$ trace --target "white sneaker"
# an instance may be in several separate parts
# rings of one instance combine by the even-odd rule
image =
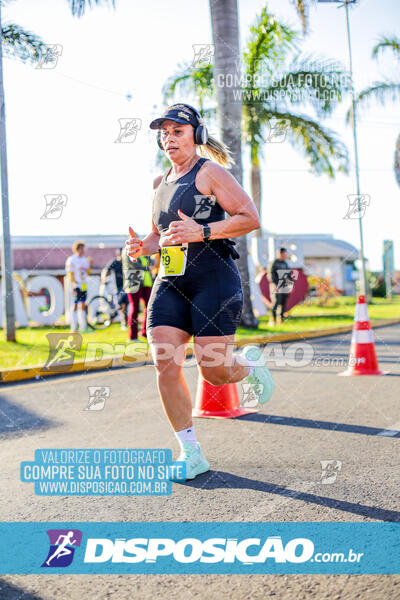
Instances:
[[[182,450],[177,460],[172,464],[179,466],[179,463],[184,463],[185,467],[185,479],[176,477],[173,472],[171,474],[169,478],[172,481],[181,481],[194,479],[198,475],[207,471],[210,469],[210,465],[203,453],[200,445],[198,442],[196,450],[191,443],[185,442],[183,446]]]
[[[243,380],[251,386],[254,396],[259,404],[263,404],[271,398],[274,390],[274,384],[272,376],[266,365],[261,349],[256,346],[245,346],[240,354],[248,360],[256,361],[261,366],[255,366],[252,374],[248,376]]]

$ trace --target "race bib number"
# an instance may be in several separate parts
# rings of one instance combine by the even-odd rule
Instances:
[[[80,286],[79,286],[82,291],[86,291],[87,287],[87,284],[85,283],[81,283]]]
[[[160,269],[159,276],[182,276],[185,272],[187,257],[187,244],[180,246],[169,246],[161,248],[160,263]]]

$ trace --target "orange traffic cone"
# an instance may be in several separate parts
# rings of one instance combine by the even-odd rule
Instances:
[[[215,386],[206,381],[200,376],[198,382],[195,407],[192,412],[193,417],[220,418],[235,418],[250,413],[257,412],[257,409],[244,408],[240,406],[236,384],[232,383]]]
[[[375,350],[375,346],[369,318],[367,305],[364,295],[360,295],[357,300],[349,358],[348,369],[338,375],[344,376],[367,375],[383,375],[387,372],[382,372],[379,368]]]

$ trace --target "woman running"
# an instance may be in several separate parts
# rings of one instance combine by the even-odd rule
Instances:
[[[167,109],[161,117],[152,121],[149,128],[158,130],[158,144],[166,153],[172,165],[168,172],[155,178],[152,220],[152,232],[141,241],[130,227],[130,238],[126,241],[128,255],[132,258],[160,253],[160,269],[152,290],[147,314],[147,333],[157,373],[158,388],[164,409],[181,447],[181,453],[177,461],[184,461],[186,466],[186,479],[191,479],[211,468],[196,438],[192,420],[192,405],[189,391],[182,370],[188,345],[193,335],[195,356],[202,378],[214,385],[239,382],[245,378],[257,395],[259,404],[266,402],[272,394],[273,386],[272,379],[259,349],[249,346],[239,355],[232,355],[234,335],[241,317],[243,297],[240,275],[234,260],[239,257],[230,238],[244,235],[260,227],[259,217],[254,203],[226,168],[232,163],[227,147],[209,135],[199,112],[188,104],[175,104]],[[196,152],[198,147],[203,158]]]

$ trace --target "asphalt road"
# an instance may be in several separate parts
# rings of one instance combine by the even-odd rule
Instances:
[[[293,355],[289,364],[270,364],[276,388],[273,398],[254,415],[230,420],[196,419],[195,424],[198,437],[211,464],[212,471],[184,484],[174,484],[173,495],[166,497],[47,497],[34,495],[33,485],[19,481],[19,462],[33,459],[35,448],[173,448],[177,456],[178,447],[160,405],[153,367],[126,368],[83,375],[57,376],[47,381],[4,385],[0,388],[0,453],[2,466],[1,521],[354,521],[399,521],[400,421],[400,326],[374,329],[379,364],[390,373],[383,377],[338,377],[349,351],[350,333],[311,341],[314,361],[301,367],[295,365]],[[259,599],[272,596],[290,600],[337,598],[400,599],[400,575],[150,575],[67,575],[7,575],[0,578],[0,600],[107,599],[179,599],[204,598]],[[88,386],[109,386],[110,395],[102,411],[85,411],[89,397]],[[336,461],[336,480],[325,485],[321,462]],[[185,367],[185,375],[194,399],[198,375],[196,365]],[[284,355],[289,344],[283,344]]]

